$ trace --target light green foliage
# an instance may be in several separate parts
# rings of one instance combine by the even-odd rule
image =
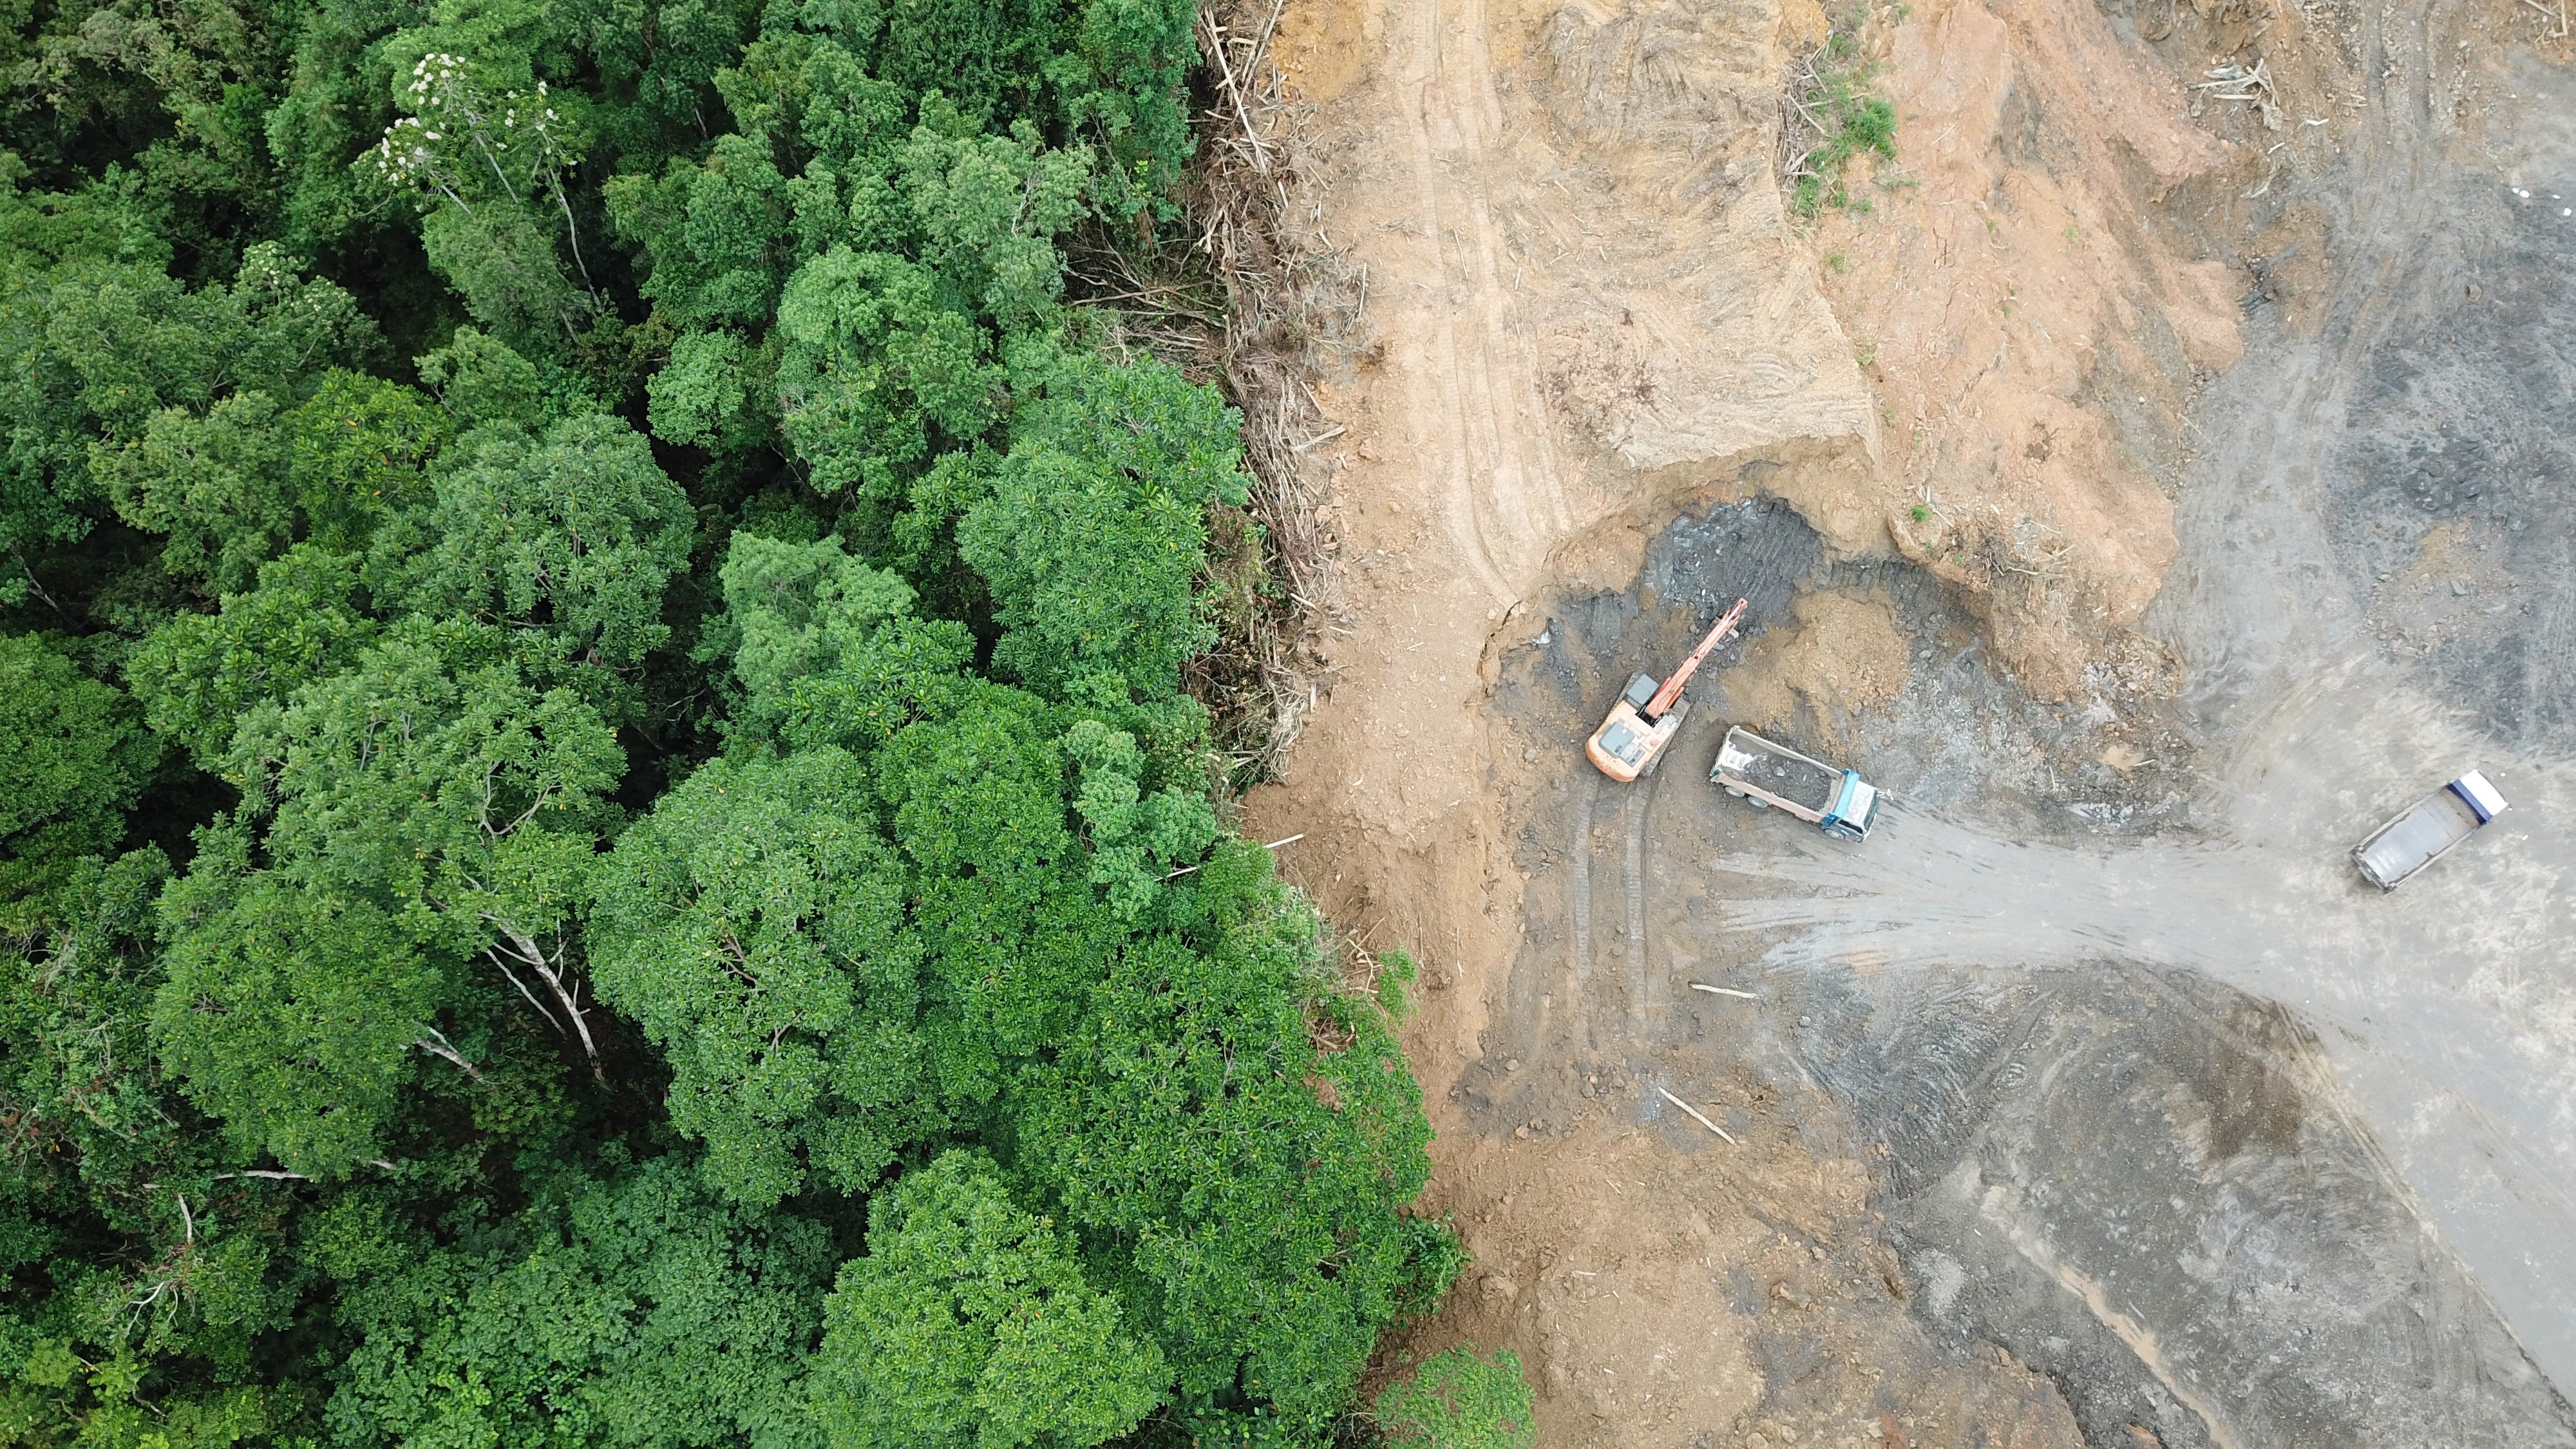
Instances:
[[[978,1153],[952,1150],[872,1201],[867,1255],[844,1266],[826,1308],[829,1327],[815,1371],[815,1398],[835,1449],[1025,1449],[1076,1449],[1113,1439],[1134,1427],[1161,1399],[1168,1374],[1158,1348],[1131,1330],[1117,1302],[1088,1283],[1068,1241],[1049,1222],[1016,1205],[991,1160]]]
[[[1020,329],[1041,318],[1056,300],[1062,285],[1062,260],[1052,240],[1079,220],[1084,210],[1082,193],[1093,163],[1087,147],[1044,149],[1034,124],[1020,120],[1006,135],[976,135],[965,119],[940,103],[927,103],[922,124],[900,153],[901,187],[924,242],[922,260],[1005,332]]]
[[[1534,1394],[1516,1354],[1504,1348],[1488,1362],[1463,1345],[1433,1356],[1380,1394],[1375,1412],[1389,1449],[1532,1449],[1538,1441],[1533,1416]]]
[[[328,548],[345,551],[363,547],[381,518],[428,502],[427,468],[453,436],[453,422],[417,390],[358,373],[336,371],[326,374],[314,395],[290,419],[289,489],[305,519],[308,537]]]
[[[113,852],[125,831],[124,809],[132,803],[159,754],[158,745],[136,727],[132,705],[116,688],[86,676],[70,658],[37,636],[0,636],[0,921],[14,921],[45,906],[31,899],[63,883],[74,859]]]
[[[1194,861],[1220,836],[1214,812],[1205,796],[1169,787],[1144,796],[1138,783],[1146,764],[1133,736],[1091,719],[1079,721],[1065,737],[1065,752],[1081,766],[1081,783],[1072,805],[1089,829],[1092,854],[1089,879],[1105,888],[1114,911],[1125,921],[1137,920],[1155,897],[1158,882],[1183,863]]]
[[[277,405],[265,392],[251,391],[224,398],[199,418],[178,407],[152,414],[140,437],[120,448],[99,447],[90,464],[122,517],[137,528],[166,535],[163,566],[184,577],[202,577],[227,592],[246,587],[260,565],[290,540],[296,516],[287,481],[288,440],[277,424]]]
[[[379,518],[425,502],[424,466],[448,440],[448,421],[415,390],[338,369],[324,374],[312,399],[285,413],[266,391],[245,391],[219,400],[202,417],[173,406],[149,417],[139,437],[120,446],[94,445],[90,468],[126,522],[165,537],[161,562],[168,571],[227,593],[245,590],[261,567],[296,538],[310,537],[338,550],[365,546]]]
[[[847,553],[836,537],[811,544],[792,544],[745,533],[734,540],[721,573],[734,674],[748,696],[739,719],[744,725],[774,727],[782,721],[792,686],[799,680],[833,671],[867,650],[883,624],[911,609],[914,591],[895,574],[871,567]]]
[[[534,364],[504,343],[470,327],[456,328],[449,344],[416,359],[421,382],[437,396],[442,406],[464,427],[504,422],[533,426],[553,411],[546,393],[546,379]]]
[[[1844,175],[1850,162],[1866,155],[1895,161],[1895,114],[1889,102],[1869,94],[1872,67],[1859,56],[1856,38],[1847,30],[1838,30],[1814,58],[1804,104],[1823,134],[1820,143],[1801,156],[1790,208],[1803,217],[1814,217],[1826,204],[1848,212],[1868,212],[1871,204],[1851,194]]]
[[[991,497],[968,509],[958,531],[960,555],[988,582],[1003,633],[994,661],[1043,691],[1062,690],[1080,673],[1112,671],[1145,699],[1175,693],[1179,665],[1213,639],[1193,592],[1204,552],[1208,505],[1242,502],[1239,418],[1216,397],[1158,361],[1115,362],[1035,345],[1015,359],[1021,396],[1010,422],[1010,451],[996,472]]]
[[[1390,948],[1378,955],[1378,977],[1374,993],[1379,1005],[1391,1020],[1401,1023],[1411,1016],[1412,1006],[1406,990],[1417,980],[1417,966],[1410,954],[1399,948]]]
[[[463,439],[435,481],[436,500],[424,523],[429,546],[406,564],[406,603],[428,611],[545,627],[558,637],[569,654],[614,668],[630,668],[669,634],[660,616],[665,585],[687,563],[693,520],[687,499],[656,464],[645,439],[614,417],[586,414],[564,419],[535,437],[512,425],[491,425]]]
[[[893,806],[891,836],[916,874],[911,926],[927,951],[933,1009],[924,1029],[941,1081],[953,1096],[981,1103],[1001,1090],[1012,1067],[1062,1040],[1117,933],[1101,912],[1084,874],[1081,848],[1067,827],[1065,759],[1049,737],[1049,716],[1038,701],[1020,692],[983,684],[953,706],[903,727],[870,760],[882,797]]]
[[[525,826],[578,830],[605,822],[600,796],[615,784],[623,763],[611,731],[570,690],[535,683],[498,629],[405,619],[345,672],[304,687],[281,710],[249,712],[229,757],[229,773],[252,811],[270,815],[264,850],[276,867],[317,883],[341,882],[383,893],[388,904],[404,908],[437,898],[441,868],[469,869],[495,843]]]
[[[711,761],[626,832],[603,874],[592,929],[594,971],[604,1000],[636,1021],[672,1065],[669,1110],[674,1127],[707,1143],[707,1177],[735,1200],[766,1205],[800,1190],[809,1168],[846,1192],[865,1190],[902,1144],[944,1120],[918,1039],[920,944],[904,930],[905,875],[877,831],[865,771],[840,750],[822,748],[779,760]]]
[[[824,199],[834,200],[827,171],[819,188],[780,176],[770,148],[749,137],[729,133],[717,140],[703,163],[674,162],[662,178],[628,174],[612,182],[605,195],[611,217],[621,233],[643,245],[651,267],[642,289],[673,326],[694,328],[717,324],[760,325],[768,321],[786,270],[800,201],[820,212]],[[837,232],[841,217],[817,218],[817,232]]]
[[[249,1153],[267,1152],[293,1172],[336,1177],[385,1152],[384,1137],[415,1063],[415,1047],[433,1027],[442,984],[392,914],[372,901],[329,895],[248,867],[248,840],[235,833],[201,836],[197,863],[163,897],[165,925],[173,940],[153,1014],[153,1035],[163,1063],[202,1109],[224,1120],[231,1139]]]
[[[987,360],[991,341],[968,315],[943,301],[937,276],[918,264],[893,255],[838,247],[801,269],[789,280],[779,305],[777,331],[782,347],[777,376],[785,436],[813,467],[812,484],[828,494],[857,486],[888,494],[930,455],[936,429],[953,439],[973,438],[990,425],[1001,372]]]
[[[672,443],[687,446],[729,445],[739,447],[752,440],[760,422],[775,422],[763,406],[752,356],[741,338],[728,330],[685,333],[673,346],[670,362],[648,382],[648,418],[653,435]]]
[[[663,1157],[594,1184],[577,1180],[547,1194],[478,1250],[423,1250],[402,1241],[363,1199],[350,1200],[321,1227],[323,1261],[353,1285],[342,1315],[364,1337],[329,1408],[335,1442],[351,1446],[550,1445],[664,1449],[809,1449],[822,1443],[804,1399],[805,1358],[820,1327],[821,1292],[832,1263],[829,1236],[808,1222],[736,1210],[709,1195],[685,1163]]]
[[[179,614],[141,641],[126,662],[125,674],[151,728],[183,746],[203,769],[218,769],[241,715],[257,703],[280,704],[297,689],[346,667],[376,634],[376,625],[356,607],[357,559],[303,544],[261,568],[256,589],[224,596],[219,614]]]

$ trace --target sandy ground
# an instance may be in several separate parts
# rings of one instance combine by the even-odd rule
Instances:
[[[1346,579],[1319,707],[1251,819],[1338,921],[1426,962],[1412,1045],[1439,1132],[1429,1208],[1454,1214],[1479,1262],[1417,1346],[1513,1346],[1532,1367],[1546,1444],[2576,1444],[2560,1383],[2576,1379],[2576,965],[2570,961],[2576,708],[2576,453],[2576,224],[2576,87],[2542,18],[2492,3],[2393,11],[2238,0],[1945,0],[1848,16],[1898,112],[1899,164],[1852,180],[1872,210],[1796,223],[1775,177],[1784,78],[1826,23],[1804,0],[1548,5],[1296,0],[1279,41],[1309,119],[1310,240],[1366,274],[1368,340],[1319,398],[1343,433],[1321,450]],[[2359,891],[2339,851],[2380,815],[2478,759],[2528,803],[2439,878],[2476,924]],[[1727,802],[1699,779],[1727,722],[1753,722],[1873,774],[1900,802],[1861,852]],[[1628,672],[1664,668],[1738,594],[1757,626],[1719,656],[1664,770],[1623,788],[1583,768],[1577,746]],[[2261,61],[2259,99],[2202,80]]]

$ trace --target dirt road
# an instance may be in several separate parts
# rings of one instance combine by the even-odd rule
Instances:
[[[1374,343],[1322,399],[1346,432],[1329,461],[1349,587],[1327,694],[1255,818],[1340,921],[1425,956],[1429,991],[1411,1037],[1440,1130],[1432,1207],[1457,1213],[1479,1265],[1421,1344],[1513,1345],[1533,1365],[1549,1444],[2576,1444],[2576,1283],[2576,619],[2576,95],[2565,44],[2499,6],[1929,4],[1868,22],[1907,158],[1870,215],[1794,222],[1771,175],[1782,77],[1822,20],[1772,6],[1306,4],[1289,7],[1281,47],[1313,107],[1313,237],[1367,270]],[[1902,804],[1858,851],[1725,801],[1699,778],[1727,720],[1759,721],[1892,786]],[[1765,626],[1721,656],[1667,768],[1634,789],[1599,780],[1573,751],[1629,671],[1660,668],[1739,593]],[[2404,892],[2365,892],[2340,853],[2378,818],[2473,763],[2500,780],[2516,811]],[[2274,116],[2194,87],[2215,56],[2265,61]]]

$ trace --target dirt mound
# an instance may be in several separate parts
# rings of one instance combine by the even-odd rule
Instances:
[[[1902,691],[1910,677],[1908,637],[1898,627],[1893,603],[1885,598],[1813,591],[1795,600],[1789,627],[1765,634],[1740,666],[1728,672],[1722,685],[1731,716],[1744,722],[1779,727],[1839,744],[1853,715],[1886,705]]]
[[[1861,53],[1881,69],[1872,84],[1894,104],[1900,161],[1868,179],[1855,162],[1848,181],[1872,209],[1851,215],[1827,207],[1814,234],[1827,294],[1869,368],[1888,421],[1880,468],[1863,481],[1879,540],[1935,573],[1973,602],[2000,656],[2037,695],[2063,699],[2082,689],[2084,669],[2151,601],[2176,553],[2168,488],[2186,451],[2182,418],[2199,384],[2241,354],[2234,300],[2244,284],[2222,261],[2194,259],[2201,246],[2165,202],[2260,175],[2254,153],[2195,128],[2171,80],[2124,45],[2099,9],[2035,0],[1931,0],[1899,22],[1883,11],[1861,31]]]

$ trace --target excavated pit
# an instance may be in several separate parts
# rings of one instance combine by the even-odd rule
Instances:
[[[1512,1346],[1530,1367],[1549,1445],[2540,1445],[2576,1443],[2576,1090],[2576,482],[2564,420],[2576,412],[2576,52],[2512,6],[1939,0],[1869,11],[1862,41],[1897,109],[1903,166],[1868,214],[1789,219],[1769,178],[1780,68],[1823,36],[1812,6],[1300,1],[1281,39],[1319,125],[1300,209],[1370,277],[1372,343],[1318,398],[1344,435],[1324,451],[1351,597],[1320,647],[1319,708],[1251,822],[1353,935],[1423,959],[1423,1009],[1407,1032],[1439,1135],[1427,1208],[1454,1215],[1477,1264],[1408,1350]],[[1858,849],[1720,795],[1703,776],[1729,722],[1862,770],[1896,801]],[[1647,782],[1616,787],[1583,766],[1578,747],[1631,672],[1662,672],[1737,595],[1754,625],[1712,661],[1686,729]],[[2497,779],[2516,809],[2395,896],[2368,891],[2342,853],[2385,815],[2473,764]],[[2266,61],[2268,109],[2197,85],[2216,57]]]

